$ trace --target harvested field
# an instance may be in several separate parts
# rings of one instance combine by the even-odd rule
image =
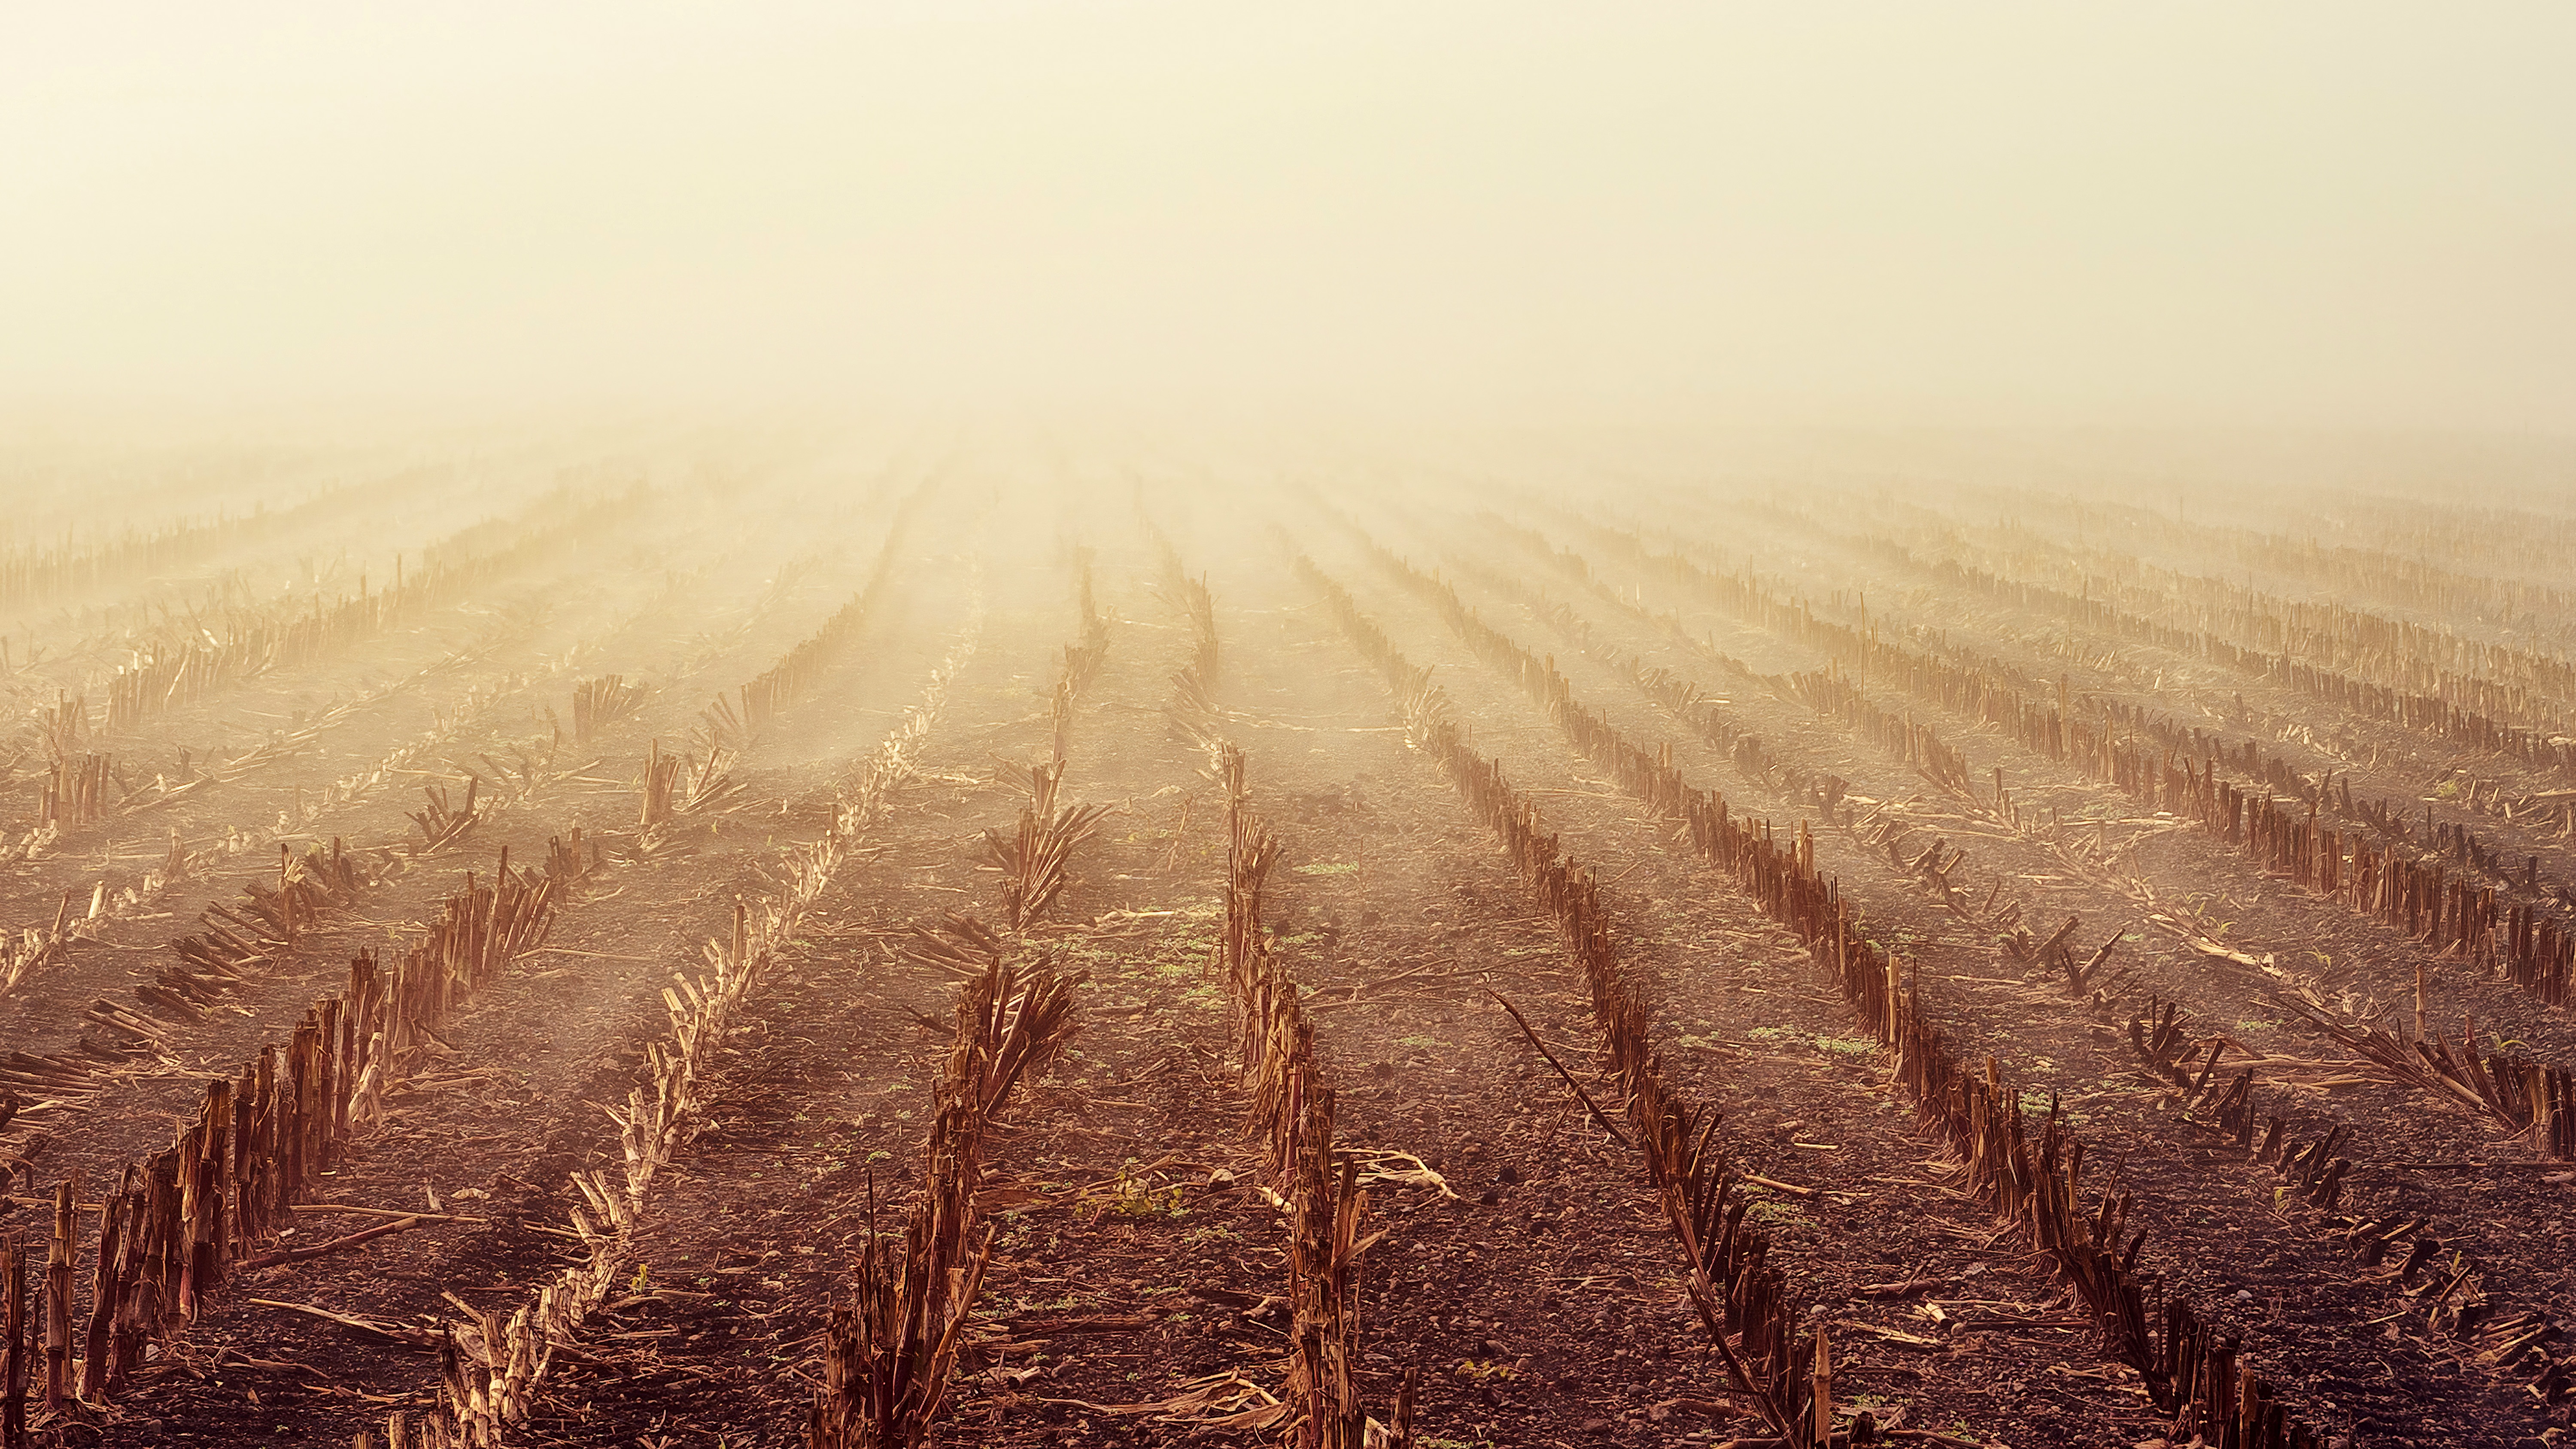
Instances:
[[[2354,503],[2324,545],[2286,501],[2204,519],[2029,486],[1719,483],[1563,467],[1372,463],[1311,483],[1179,483],[1176,465],[967,447],[849,455],[814,446],[723,469],[665,460],[251,475],[199,512],[148,479],[100,480],[95,508],[0,540],[0,1169],[0,1445],[677,1445],[1932,1446],[2553,1444],[2576,1422],[2566,1231],[2576,1160],[2576,521],[2387,497]]]
[[[2576,7],[1911,4],[819,3],[17,5],[0,34],[0,1449],[2576,1449],[2576,86]]]

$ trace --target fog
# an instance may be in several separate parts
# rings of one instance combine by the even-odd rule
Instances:
[[[12,409],[852,405],[1169,417],[1304,415],[1950,426],[2042,424],[2563,432],[2576,371],[2576,117],[2562,79],[2576,20],[2563,6],[1948,6],[977,4],[334,7],[245,3],[18,7],[0,29],[0,396]]]
[[[2540,1444],[2576,1433],[2565,1193],[2576,1169],[2576,11],[2565,5],[1170,3],[219,4],[32,4],[0,14],[0,1290],[0,1443],[1040,1448],[1207,1441],[1360,1449],[1568,1445]]]

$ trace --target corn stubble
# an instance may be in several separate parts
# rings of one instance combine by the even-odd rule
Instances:
[[[954,1043],[937,1089],[935,1115],[925,1155],[927,1189],[897,1230],[879,1224],[881,1205],[871,1176],[868,1192],[866,1240],[854,1269],[851,1298],[834,1306],[825,1338],[824,1384],[811,1406],[807,1438],[810,1449],[896,1449],[925,1443],[945,1399],[962,1331],[990,1260],[992,1237],[975,1202],[983,1180],[986,1135],[1015,1086],[1054,1061],[1071,1032],[1072,984],[1042,960],[1018,966],[999,948],[958,996]]]

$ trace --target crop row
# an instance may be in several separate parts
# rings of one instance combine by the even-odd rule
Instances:
[[[514,871],[505,855],[490,885],[468,882],[445,898],[424,939],[384,964],[364,952],[352,963],[346,989],[316,998],[284,1048],[267,1046],[235,1076],[208,1082],[200,1110],[168,1149],[128,1164],[102,1202],[77,1205],[77,1181],[65,1179],[56,1193],[56,1225],[47,1256],[45,1412],[63,1416],[74,1400],[102,1406],[124,1388],[148,1343],[182,1334],[229,1279],[248,1268],[290,1261],[302,1253],[270,1251],[323,1172],[382,1121],[382,1099],[424,1061],[441,1025],[521,955],[542,944],[562,897],[577,888],[588,861],[559,841],[544,871]],[[80,1248],[70,1228],[76,1205],[98,1214],[88,1312],[81,1315],[73,1298],[72,1269]],[[68,1326],[77,1319],[87,1324],[76,1353]],[[25,1253],[13,1234],[7,1253]]]
[[[2576,935],[2523,907],[2498,903],[2498,886],[2451,879],[2442,861],[2411,859],[2392,848],[2374,848],[2362,835],[2291,817],[2263,796],[2254,797],[2216,778],[2222,759],[2261,774],[2264,757],[2252,742],[2230,749],[2202,734],[2188,737],[2206,750],[2198,766],[2169,747],[2123,739],[2121,720],[2138,718],[2136,711],[2077,713],[2063,690],[2050,699],[1987,668],[1946,662],[1821,618],[1799,601],[1782,602],[1672,554],[1650,554],[1634,537],[1604,532],[1629,561],[1815,647],[1853,671],[1812,680],[1804,692],[1809,702],[1873,734],[1912,729],[1866,703],[1858,679],[1884,681],[1938,707],[1999,728],[2017,743],[2126,791],[2151,809],[2174,810],[2268,868],[2295,871],[2356,912],[2394,926],[2438,951],[2456,947],[2480,961],[2500,963],[2507,976],[2546,1000],[2559,993],[2576,958]],[[1973,785],[1954,762],[1945,783],[1963,792]],[[1576,556],[1569,566],[1590,571]],[[2259,817],[2249,832],[2247,811]]]
[[[1359,1383],[1361,1324],[1356,1273],[1368,1200],[1355,1158],[1335,1159],[1335,1095],[1315,1057],[1313,1032],[1297,984],[1263,924],[1266,883],[1281,854],[1281,842],[1253,809],[1245,754],[1222,734],[1224,719],[1210,701],[1222,657],[1213,601],[1204,577],[1190,578],[1172,544],[1147,521],[1145,527],[1175,601],[1190,623],[1193,641],[1190,663],[1174,677],[1173,719],[1204,752],[1227,803],[1227,851],[1220,961],[1236,1026],[1235,1059],[1249,1098],[1246,1133],[1263,1144],[1273,1200],[1284,1204],[1289,1240],[1290,1351],[1287,1394],[1270,1419],[1246,1427],[1278,1429],[1301,1449],[1365,1449],[1376,1443],[1411,1449],[1419,1366],[1408,1366],[1382,1439],[1373,1438]]]
[[[1029,788],[1012,838],[988,832],[987,861],[1000,869],[1002,928],[953,912],[934,925],[915,925],[908,955],[967,980],[958,997],[954,1043],[934,1092],[932,1121],[924,1148],[925,1191],[906,1212],[900,1232],[879,1228],[872,1180],[865,1238],[851,1276],[848,1301],[835,1303],[823,1337],[823,1383],[811,1400],[804,1439],[810,1449],[893,1449],[925,1443],[941,1416],[965,1330],[994,1252],[981,1202],[988,1127],[1017,1083],[1045,1069],[1071,1028],[1072,986],[1028,936],[1067,885],[1070,857],[1096,831],[1099,807],[1058,804],[1073,701],[1087,677],[1067,658],[1050,697],[1055,718],[1050,755],[1015,773]],[[1101,629],[1084,567],[1079,624],[1086,637]]]
[[[2565,1138],[2566,1075],[2521,1056],[2479,1052],[2473,1041],[2468,1051],[2423,1036],[2419,973],[2418,1039],[2410,1043],[2364,1029],[2358,1032],[2330,1016],[2318,1021],[2330,1037],[2344,1042],[2371,1069],[2448,1101],[2479,1109],[2547,1151],[2556,1151]],[[2147,1064],[2193,1104],[2193,1115],[2213,1124],[2288,1176],[2313,1199],[2330,1205],[2347,1163],[2327,1160],[2344,1128],[2296,1153],[2274,1118],[2258,1150],[2253,1147],[2257,1115],[2247,1109],[2244,1093],[2251,1071],[2213,1084],[2210,1073],[2219,1041],[2202,1031],[2209,1061],[2174,1060],[2185,1033],[2174,1027],[2172,1003],[2149,1000],[2144,1018],[2131,1020],[2129,1038]],[[2472,1270],[2465,1264],[2433,1293],[2434,1322],[2464,1340],[2477,1339],[2480,1362],[2494,1365],[2521,1356],[2551,1332],[2545,1316],[2507,1311],[2468,1285]],[[2420,1233],[2425,1222],[2399,1215],[2339,1221],[2334,1234],[2348,1243],[2368,1243],[2385,1233]],[[2035,955],[2052,956],[2064,967],[2075,994],[2082,995],[2097,978],[2112,941],[2081,967],[2058,946],[2074,923],[2072,919]],[[1999,789],[1990,803],[1959,796],[1963,805],[1993,820],[2011,836],[2030,834],[2009,798]],[[2240,848],[2257,849],[2259,842],[2296,834],[2300,825],[2275,808],[2269,822],[2259,822],[2238,839]],[[2314,1017],[2323,1005],[2311,990],[2287,994],[2283,1003]],[[1918,873],[1961,905],[1945,882],[1953,867],[1943,864],[1935,877],[1928,869]],[[2081,852],[2054,841],[2060,860],[2081,869],[2089,863]],[[2195,940],[2195,949],[2248,961],[2203,939]],[[1874,827],[1873,842],[1895,848],[1888,825]],[[2542,1392],[2559,1371],[2544,1359]],[[1998,894],[2012,876],[2007,871],[1997,873]],[[2271,874],[2292,875],[2285,857]],[[2043,822],[2034,828],[2039,837],[2057,834]],[[2455,1316],[2444,1303],[2460,1292]],[[1626,599],[1615,599],[1646,617],[1641,607]],[[1559,562],[1580,559],[1559,549]],[[2204,796],[2202,818],[2213,817]],[[2227,787],[2220,785],[2214,795],[2223,801]],[[1943,852],[1938,842],[1925,855]]]
[[[1895,1051],[1898,1074],[1913,1092],[1924,1119],[1950,1137],[1970,1167],[1975,1188],[1999,1218],[2028,1233],[2033,1250],[2053,1260],[2097,1319],[2106,1353],[2141,1370],[2161,1405],[2187,1412],[2212,1429],[2245,1416],[2276,1434],[2305,1433],[2236,1360],[2236,1350],[2203,1327],[2199,1312],[2179,1297],[2166,1300],[2159,1332],[2150,1332],[2146,1286],[2135,1270],[2143,1229],[2122,1248],[2127,1200],[2109,1195],[2091,1212],[2078,1206],[2083,1147],[2053,1107],[2035,1128],[2025,1123],[2020,1093],[1954,1057],[1940,1032],[1923,1021],[1918,989],[1899,965],[1852,927],[1836,885],[1818,875],[1804,833],[1784,847],[1764,821],[1736,821],[1722,796],[1690,787],[1664,756],[1628,744],[1607,722],[1576,701],[1561,676],[1521,650],[1517,676],[1575,745],[1652,810],[1687,823],[1693,850],[1736,877],[1759,909],[1790,926],[1833,973],[1869,1028]],[[1345,594],[1314,574],[1348,628],[1364,639],[1375,631]]]
[[[1965,593],[2036,613],[2064,617],[2107,634],[2212,659],[2208,643],[2221,640],[2276,668],[2287,658],[2412,695],[2437,697],[2501,719],[2546,729],[2563,726],[2562,710],[2576,699],[2576,667],[2558,653],[2464,637],[2448,627],[2423,624],[2349,603],[2285,598],[2227,578],[2156,568],[2127,555],[2093,549],[2087,566],[2072,566],[2063,546],[2006,550],[1970,544],[1956,526],[1937,526],[1949,547],[1937,558],[1892,538],[1833,529],[1806,513],[1747,501],[1729,501],[1728,517],[1775,517],[1799,532]]]

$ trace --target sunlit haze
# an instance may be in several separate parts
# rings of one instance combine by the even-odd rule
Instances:
[[[0,28],[0,393],[26,401],[663,402],[1367,410],[1850,423],[2089,423],[2563,431],[2576,386],[2576,110],[2566,90],[2576,11],[2544,3],[2434,9],[2399,5],[649,4],[334,6],[244,3],[17,6]]]
[[[2059,1449],[2416,1449],[2576,1442],[2576,87],[2576,4],[1641,3],[17,3],[0,42],[0,1449]]]

